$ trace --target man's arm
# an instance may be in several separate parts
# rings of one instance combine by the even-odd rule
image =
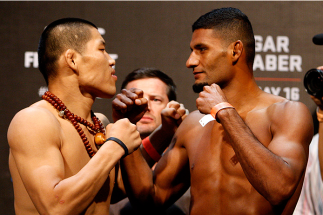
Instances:
[[[162,112],[161,114],[162,118],[162,124],[152,133],[161,133],[161,135],[150,135],[148,139],[156,139],[151,141],[153,148],[160,154],[162,154],[169,144],[177,128],[187,115],[184,105],[179,103],[175,101],[170,101]],[[123,89],[121,93],[117,94],[116,98],[112,101],[113,113],[113,117],[114,121],[123,118],[128,118],[132,123],[136,123],[143,116],[146,111],[147,107],[147,100],[143,96],[143,91],[135,88],[128,89]],[[142,154],[148,163],[151,168],[157,161],[153,160],[141,144],[140,149]],[[153,137],[159,136],[158,139]]]
[[[302,175],[305,170],[308,154],[308,147],[313,135],[313,127],[311,115],[304,104],[295,102],[284,101],[271,105],[262,116],[268,117],[269,121],[268,128],[272,135],[272,139],[267,148],[256,137],[257,134],[253,134],[251,130],[241,118],[235,109],[229,108],[220,110],[216,116],[231,139],[231,144],[246,176],[255,189],[261,194],[273,205],[278,205],[291,197],[298,185]],[[224,95],[219,86],[213,85],[205,87],[205,91],[200,96],[199,100],[197,100],[198,108],[205,113],[209,112],[212,107],[211,96],[218,103],[222,101],[226,101]],[[259,120],[266,120],[265,118]]]
[[[291,197],[298,185],[306,166],[308,154],[308,148],[310,140],[313,135],[313,129],[311,123],[311,119],[307,109],[301,104],[291,104],[288,102],[285,104],[277,104],[279,110],[272,112],[272,124],[270,127],[273,137],[267,148],[257,139],[245,123],[244,123],[235,110],[229,110],[221,111],[218,116],[225,131],[230,135],[232,146],[243,169],[246,176],[255,189],[261,194],[273,205],[278,205]]]
[[[112,205],[113,204],[123,199],[128,196],[130,198],[129,192],[130,191],[126,192],[125,185],[123,180],[126,176],[126,183],[129,177],[134,180],[138,176],[142,179],[144,178],[140,175],[146,171],[146,174],[153,174],[151,168],[155,161],[151,159],[147,153],[145,153],[145,149],[135,150],[134,154],[138,154],[133,158],[134,161],[130,161],[131,159],[125,158],[120,161],[116,166],[116,177],[115,184],[111,201]],[[173,135],[168,135],[160,128],[154,131],[149,137],[153,146],[157,146],[166,148],[171,142]],[[126,160],[126,164],[132,164],[126,166],[132,171],[128,174],[135,174],[128,177],[124,165],[120,165],[120,163],[123,163],[123,160]],[[130,165],[134,165],[135,162],[138,162],[138,166],[133,167]],[[158,161],[158,163],[166,162],[161,160]],[[144,169],[148,166],[149,170]],[[136,173],[136,171],[140,171],[140,173]],[[133,185],[140,189],[137,185]],[[189,174],[186,178],[189,179]],[[174,147],[173,143],[171,148]],[[177,140],[173,139],[173,142]],[[132,157],[130,155],[126,157]],[[175,149],[174,151],[179,150]],[[139,205],[141,204],[136,203]],[[181,155],[176,155],[179,156]],[[127,185],[130,186],[132,185]]]
[[[151,134],[149,138],[155,147],[164,145],[167,148],[172,137],[173,141],[167,151],[158,163],[154,173],[153,173],[139,150],[121,160],[121,165],[122,179],[127,191],[127,194],[133,206],[143,213],[151,211],[157,212],[153,208],[157,207],[168,206],[183,194],[189,187],[190,176],[188,159],[186,149],[182,146],[183,138],[190,135],[184,135],[185,129],[177,129],[177,127],[185,117],[185,109],[176,102],[172,102],[176,105],[163,110],[162,126]],[[140,96],[138,88],[137,89],[124,90],[120,95],[119,93],[113,103],[114,120],[123,117],[128,117],[131,119],[141,119],[135,115],[139,112],[134,101]],[[181,138],[173,137],[175,131]],[[120,183],[122,180],[116,180]],[[133,93],[138,95],[133,95]]]
[[[169,145],[176,130],[180,124],[187,116],[185,106],[175,101],[172,101],[167,104],[166,108],[162,111],[161,115],[162,119],[162,123],[149,137],[151,144],[158,153],[162,154]],[[129,117],[134,119],[140,107],[134,108],[135,105],[136,107],[135,99],[141,98],[142,95],[141,90],[133,88],[129,90],[124,90],[120,95],[118,94],[116,98],[113,102],[114,119],[116,120],[122,117]],[[111,203],[115,203],[121,200],[127,196],[124,186],[121,174],[122,171],[119,167],[119,163],[116,166],[116,182],[112,196]],[[150,157],[150,156],[142,146],[141,143],[140,150],[142,155],[147,163],[151,167],[157,162]],[[131,111],[134,109],[137,111]]]
[[[138,150],[129,156],[121,160],[122,174],[123,179],[128,196],[134,208],[135,208],[142,213],[156,212],[156,207],[163,210],[173,203],[189,188],[190,182],[189,162],[186,149],[181,145],[182,141],[181,136],[185,130],[185,126],[182,125],[189,120],[188,116],[178,129],[175,134],[171,144],[165,153],[159,161],[154,171],[152,171]]]
[[[44,214],[61,214],[80,213],[86,209],[93,200],[95,196],[106,180],[111,170],[124,153],[124,150],[117,144],[111,141],[106,142],[95,155],[81,170],[71,177],[66,178],[64,159],[60,150],[63,138],[64,138],[60,123],[57,120],[48,110],[36,107],[30,107],[19,112],[12,121],[9,127],[8,134],[8,138],[10,149],[25,187],[39,213]],[[130,153],[139,146],[141,141],[135,126],[131,124],[126,119],[107,127],[107,136],[113,136],[122,140],[128,147]]]
[[[161,156],[165,150],[170,144],[174,134],[181,123],[187,116],[185,106],[175,101],[170,101],[167,105],[161,112],[162,124],[155,129],[148,137],[150,141],[151,145],[156,151]],[[140,150],[147,163],[151,167],[158,161],[151,158],[149,154],[141,143]]]

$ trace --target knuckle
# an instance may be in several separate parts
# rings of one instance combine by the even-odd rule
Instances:
[[[124,124],[128,124],[129,122],[128,118],[123,118],[119,121]]]
[[[121,92],[123,94],[125,94],[129,91],[126,89],[122,89]]]
[[[115,99],[114,100],[120,99],[124,96],[123,95],[119,93],[120,94],[117,94]]]

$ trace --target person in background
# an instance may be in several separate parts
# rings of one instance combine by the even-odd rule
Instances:
[[[290,101],[285,98],[266,93],[257,86],[253,74],[253,64],[255,53],[255,41],[251,24],[247,16],[238,9],[234,8],[219,8],[203,15],[192,25],[191,53],[186,63],[187,67],[192,69],[195,81],[192,89],[199,94],[196,100],[197,110],[190,113],[180,125],[177,130],[168,149],[161,158],[153,172],[149,167],[138,150],[120,161],[126,190],[132,206],[143,214],[156,214],[166,208],[179,198],[191,186],[190,214],[194,215],[201,214],[292,214],[300,194],[308,156],[309,144],[313,135],[313,126],[311,114],[308,109],[303,103]],[[151,143],[162,139],[151,139]],[[114,102],[115,108],[119,107]]]
[[[308,162],[304,179],[303,187],[297,204],[293,215],[316,215],[323,214],[323,167],[323,124],[323,97],[319,98],[311,95],[310,96],[317,106],[317,110],[316,114],[319,125],[318,133],[314,135],[314,136],[310,145]],[[323,66],[321,66],[316,69],[323,70]]]
[[[137,88],[143,90],[143,97],[147,98],[148,102],[148,109],[142,118],[136,123],[137,129],[139,131],[141,139],[147,138],[155,129],[161,125],[162,121],[161,113],[164,108],[166,108],[167,104],[172,101],[176,101],[176,86],[170,77],[158,69],[143,67],[133,71],[127,75],[122,84],[121,89]],[[187,191],[178,201],[167,210],[166,214],[188,214],[190,198],[189,191]],[[125,199],[115,204],[112,204],[110,208],[110,214],[115,215],[136,214],[131,205],[128,198]],[[140,147],[141,152],[150,166],[154,165],[159,159],[159,152],[156,158],[153,153],[149,155],[145,149],[143,143]],[[165,148],[162,146],[154,146],[159,149],[155,151],[161,151]]]

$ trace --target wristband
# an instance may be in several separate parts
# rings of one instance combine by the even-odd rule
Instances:
[[[217,114],[220,110],[228,108],[234,108],[230,103],[226,102],[222,102],[220,103],[219,103],[216,105],[211,109],[211,113],[210,113],[214,119],[216,119],[217,122],[219,122],[217,118]]]
[[[158,162],[161,157],[161,156],[156,150],[151,143],[149,139],[149,136],[145,138],[142,141],[142,143],[143,147],[149,156],[156,162]]]
[[[128,149],[126,145],[119,139],[114,137],[110,137],[104,142],[111,140],[117,143],[124,149],[125,153],[122,157],[122,158],[126,157],[129,153],[128,154]]]
[[[320,114],[319,109],[318,107],[316,111],[317,116],[317,120],[320,122],[323,122],[323,113],[321,113]]]

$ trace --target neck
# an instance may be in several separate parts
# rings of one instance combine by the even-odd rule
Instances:
[[[228,100],[228,102],[234,106],[238,112],[242,112],[247,111],[251,109],[257,105],[258,97],[263,93],[257,85],[253,77],[251,76],[248,78],[235,78],[235,80],[231,81],[229,85],[222,89],[225,95]]]
[[[73,90],[73,88],[69,87],[64,87],[64,85],[62,85],[58,87],[55,87],[58,85],[49,85],[48,88],[49,91],[57,96],[65,105],[71,112],[85,119],[90,119],[91,117],[91,111],[95,98],[85,95],[79,90]]]

